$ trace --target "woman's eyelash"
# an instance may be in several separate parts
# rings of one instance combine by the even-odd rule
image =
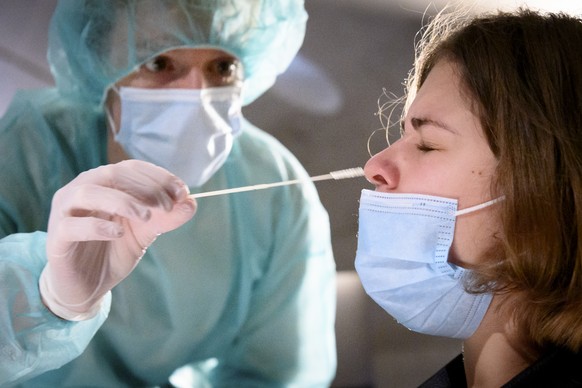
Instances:
[[[422,152],[427,152],[436,150],[436,147],[428,143],[424,142],[419,142],[421,143],[417,144],[417,149]]]
[[[420,152],[425,153],[432,151],[438,150],[438,147],[436,145],[421,139],[419,139],[419,141],[416,146],[416,147]],[[404,137],[406,133],[405,122],[404,120],[400,120],[399,126],[400,132],[400,137]]]

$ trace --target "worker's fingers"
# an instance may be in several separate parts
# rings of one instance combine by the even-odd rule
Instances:
[[[71,182],[71,186],[80,186],[88,184],[97,185],[113,188],[124,192],[140,200],[146,204],[152,206],[160,206],[167,210],[171,209],[175,201],[179,201],[188,195],[188,188],[179,178],[162,168],[147,162],[136,160],[128,160],[115,164],[102,166],[85,172],[79,175],[76,179]]]
[[[67,217],[63,219],[51,230],[53,238],[60,242],[102,241],[107,241],[117,239],[123,237],[125,233],[125,229],[119,221],[111,221],[93,217]]]
[[[125,192],[115,189],[94,184],[79,185],[66,187],[60,190],[54,195],[52,203],[52,211],[53,215],[60,219],[68,217],[98,217],[106,220],[110,219],[114,216],[121,216],[129,219],[147,221],[151,215],[151,209],[133,196]]]

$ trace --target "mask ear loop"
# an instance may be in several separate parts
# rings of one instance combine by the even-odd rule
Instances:
[[[455,216],[459,216],[479,210],[488,207],[504,200],[506,196],[501,196],[499,197],[481,204],[477,205],[457,211],[455,212]]]
[[[104,110],[109,127],[112,132],[113,137],[116,138],[118,133],[115,123],[109,108],[107,104],[104,104]],[[120,94],[117,86],[113,85],[110,89],[114,92],[119,96],[120,96]]]

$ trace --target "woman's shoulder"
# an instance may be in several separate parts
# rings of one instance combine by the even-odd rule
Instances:
[[[556,348],[547,352],[534,363],[519,374],[503,387],[505,388],[532,387],[559,387],[563,388],[582,387],[582,352],[575,352],[562,348]]]

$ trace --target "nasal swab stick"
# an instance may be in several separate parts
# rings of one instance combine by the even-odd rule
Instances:
[[[327,174],[301,179],[291,180],[273,183],[254,185],[208,192],[199,193],[190,195],[190,197],[195,199],[205,197],[221,195],[249,191],[260,190],[275,187],[304,183],[312,181],[336,180],[360,177],[364,175],[364,170],[360,167],[334,171]]]

